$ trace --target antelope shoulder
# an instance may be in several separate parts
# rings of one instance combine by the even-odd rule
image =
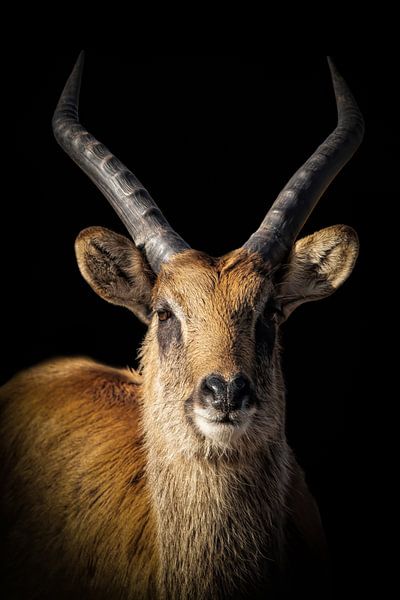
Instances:
[[[138,597],[145,594],[153,567],[153,526],[149,505],[138,406],[140,376],[135,372],[105,366],[85,358],[53,360],[20,373],[0,389],[1,406],[3,414],[0,446],[3,478],[7,485],[2,494],[1,504],[4,528],[6,588],[20,598],[35,590],[42,598],[53,592],[61,599],[80,588],[78,582],[82,582],[82,597],[90,598],[93,591],[99,599],[104,590],[105,597],[113,598],[129,594]],[[18,575],[23,564],[24,579]]]

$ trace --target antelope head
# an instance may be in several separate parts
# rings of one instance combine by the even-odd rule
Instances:
[[[90,286],[105,300],[128,308],[149,326],[141,352],[143,418],[147,428],[173,452],[200,453],[259,448],[284,437],[284,399],[279,352],[279,327],[298,305],[331,295],[351,273],[358,252],[357,234],[347,226],[333,226],[296,241],[299,232],[324,191],[359,146],[363,136],[363,120],[356,103],[346,84],[330,61],[330,69],[337,103],[338,121],[336,128],[293,176],[279,194],[257,231],[238,249],[220,258],[214,258],[191,248],[171,227],[142,184],[112,153],[79,123],[78,101],[83,59],[81,55],[64,89],[53,118],[53,128],[57,141],[107,198],[125,225],[133,241],[104,228],[94,227],[83,230],[76,240],[76,254],[81,273]]]

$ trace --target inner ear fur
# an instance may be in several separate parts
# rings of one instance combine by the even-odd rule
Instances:
[[[126,307],[148,325],[150,318],[151,292],[155,277],[147,262],[132,241],[124,236],[102,227],[89,227],[81,232],[78,236],[75,243],[75,250],[78,264],[81,274],[86,281],[99,296],[110,303]]]
[[[282,307],[282,311],[285,318],[302,303],[321,299],[331,294],[338,289],[351,273],[357,258],[359,249],[358,235],[351,227],[343,225],[336,225],[321,230],[296,242],[291,253],[282,278],[278,286],[278,297]]]

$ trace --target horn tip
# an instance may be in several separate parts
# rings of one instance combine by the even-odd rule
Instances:
[[[69,81],[74,82],[76,81],[80,83],[81,78],[84,65],[85,55],[85,51],[81,50],[76,61],[70,76],[70,77]]]
[[[79,55],[70,75],[66,83],[55,110],[52,121],[52,128],[58,142],[61,143],[62,141],[59,135],[60,125],[64,124],[66,119],[71,119],[76,122],[78,121],[78,111],[79,95],[83,69],[85,52],[82,50]]]
[[[81,50],[79,54],[74,68],[81,70],[83,67],[84,62],[85,58],[85,51],[83,50]]]
[[[365,126],[362,114],[346,82],[338,70],[334,61],[330,55],[327,59],[331,74],[332,81],[337,101],[338,110],[339,114],[351,110],[352,112],[352,116],[356,125],[358,140],[359,138],[359,144],[363,138]]]
[[[331,56],[327,56],[327,60],[329,68],[331,73],[332,79],[338,79],[340,76],[340,74],[336,66],[335,62]]]

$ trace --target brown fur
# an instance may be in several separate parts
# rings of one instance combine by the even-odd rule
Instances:
[[[64,359],[41,365],[18,375],[1,390],[4,411],[2,439],[7,486],[3,501],[8,527],[8,570],[16,598],[175,598],[190,599],[262,597],[280,591],[299,593],[300,587],[323,598],[318,575],[323,574],[324,538],[317,508],[285,438],[285,402],[280,363],[279,324],[299,303],[328,295],[349,275],[357,253],[357,239],[350,229],[342,226],[325,230],[297,243],[283,272],[270,277],[260,257],[239,250],[217,260],[191,250],[175,256],[155,279],[132,243],[106,230],[90,227],[77,240],[78,263],[86,279],[103,298],[126,306],[150,323],[141,352],[140,373],[109,368],[85,359]],[[193,408],[200,379],[215,371],[228,379],[240,371],[250,379],[259,404],[247,430],[238,438],[208,438],[197,428]],[[161,324],[155,312],[166,304],[175,312],[176,320]],[[265,309],[272,301],[278,306],[273,311]]]
[[[2,426],[2,439],[6,439],[9,452],[3,465],[7,481],[2,503],[7,509],[8,538],[7,575],[15,579],[9,583],[17,598],[132,598],[148,597],[155,562],[154,523],[150,511],[137,401],[140,377],[133,372],[113,369],[86,359],[60,359],[31,369],[17,376],[1,389],[1,399],[7,401]],[[132,572],[141,575],[132,578]]]

